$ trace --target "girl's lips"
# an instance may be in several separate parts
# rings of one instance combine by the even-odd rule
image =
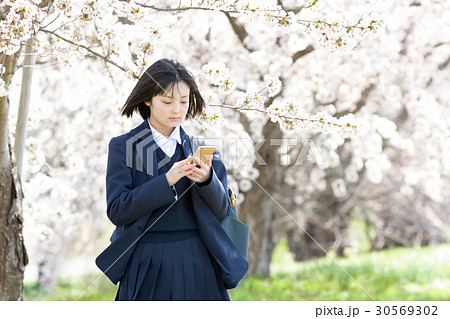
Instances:
[[[171,117],[168,119],[173,120],[179,120],[180,118],[181,117],[177,117],[175,118]]]

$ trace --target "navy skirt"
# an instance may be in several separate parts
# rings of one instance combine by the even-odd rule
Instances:
[[[222,300],[232,300],[222,282],[218,265],[203,242],[198,231],[188,231],[183,233],[177,232],[177,236],[170,239],[164,234],[145,234],[139,241],[127,267],[125,274],[120,282],[116,293],[115,300]]]

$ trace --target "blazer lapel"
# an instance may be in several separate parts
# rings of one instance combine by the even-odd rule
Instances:
[[[180,125],[180,135],[182,143],[182,147],[186,158],[193,155],[193,151],[192,150],[190,141],[189,136]]]
[[[189,136],[180,125],[180,139],[181,137],[183,151],[185,155],[185,159],[186,158],[193,155],[193,151],[192,150]],[[195,182],[190,179],[188,179],[190,184],[191,185]]]
[[[155,140],[154,141],[153,135],[147,120],[144,120],[143,123],[131,131],[131,135],[133,136],[127,143],[132,143],[136,142],[135,148],[136,152],[136,170],[146,173],[148,178],[150,179],[158,174],[158,166],[155,149],[158,147]]]

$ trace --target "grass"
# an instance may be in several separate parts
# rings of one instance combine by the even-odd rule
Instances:
[[[371,296],[378,301],[395,300],[450,300],[450,244],[431,247],[413,248],[391,248],[385,251],[368,253],[356,253],[344,258],[333,257],[340,266],[327,256],[304,262],[296,262],[292,259],[287,247],[285,238],[276,246],[271,265],[271,279],[260,276],[252,276],[245,278],[238,288],[229,291],[232,300],[372,300]],[[85,291],[100,275],[96,274],[79,278],[64,278],[59,281],[58,288],[50,292],[42,292],[35,282],[25,283],[25,300],[88,300],[114,300],[116,288],[107,278],[103,276],[85,292]]]
[[[338,258],[332,256],[336,263],[328,256],[305,262],[294,262],[290,256],[284,238],[276,248],[271,265],[272,278],[265,278],[258,276],[253,276],[245,279],[238,289],[229,292],[233,300],[370,300],[374,299],[379,301],[396,300],[450,300],[450,248],[450,244],[431,247],[413,248],[391,248],[387,250],[378,252],[354,254],[345,258]]]
[[[58,281],[58,286],[54,291],[46,292],[40,289],[36,282],[25,283],[24,292],[24,300],[42,300],[49,301],[47,300],[66,301],[75,301],[78,299],[84,301],[89,300],[93,301],[108,300],[114,300],[115,294],[117,287],[110,282],[105,276],[100,276],[101,273],[94,275],[89,275],[78,278],[73,277],[63,278]]]

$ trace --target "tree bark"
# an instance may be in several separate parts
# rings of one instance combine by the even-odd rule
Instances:
[[[23,287],[24,271],[28,261],[28,257],[26,251],[22,234],[23,226],[23,219],[21,202],[23,197],[17,173],[17,168],[14,164],[9,139],[8,126],[9,98],[5,96],[0,98],[0,300],[23,300]],[[13,56],[6,56],[4,61],[5,73],[3,77],[7,89],[9,87],[16,63],[20,50]]]
[[[267,165],[260,165],[256,162],[254,166],[260,171],[259,176],[253,184],[251,190],[244,194],[246,198],[239,208],[239,215],[243,222],[247,224],[250,228],[248,256],[249,268],[248,275],[253,275],[258,274],[266,277],[270,277],[270,261],[276,244],[273,239],[273,222],[275,218],[275,211],[279,208],[273,197],[279,190],[282,180],[284,171],[280,164],[278,151],[280,146],[270,144],[271,139],[278,139],[282,138],[282,133],[279,125],[268,120],[263,129],[262,136],[267,139],[258,151],[258,152]]]

